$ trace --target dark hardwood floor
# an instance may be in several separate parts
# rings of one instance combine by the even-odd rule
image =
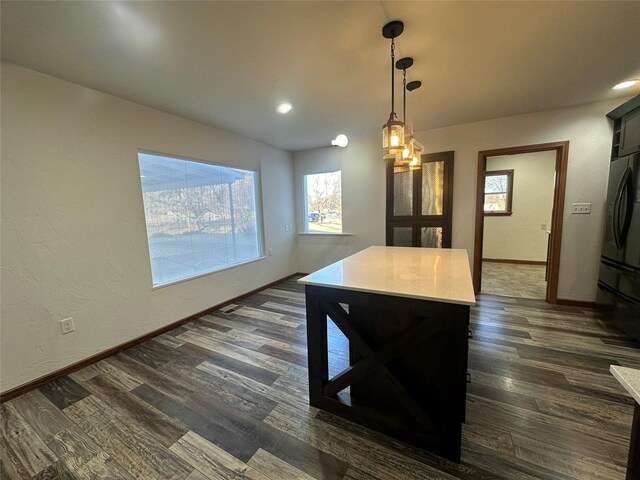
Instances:
[[[300,479],[390,480],[397,479],[623,479],[634,403],[608,372],[610,363],[640,368],[640,345],[603,326],[591,310],[574,307],[552,307],[541,301],[482,295],[472,313],[473,338],[470,342],[469,362],[472,381],[468,386],[467,421],[463,428],[462,464],[454,464],[308,406],[304,290],[292,279],[56,381],[2,404],[0,452],[2,479],[232,479],[277,480]],[[336,328],[330,330],[331,375],[343,368],[348,359],[345,339]]]

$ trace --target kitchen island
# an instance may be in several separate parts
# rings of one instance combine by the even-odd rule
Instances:
[[[626,480],[636,480],[640,478],[640,369],[611,365],[610,370],[613,375],[634,399],[636,403],[635,405],[632,425],[626,475]]]
[[[305,287],[306,298],[310,401],[311,405],[386,434],[454,461],[460,462],[461,429],[465,416],[469,311],[475,300],[466,250],[373,246],[319,270],[299,280]],[[327,336],[328,321],[332,321],[349,340],[349,366],[329,379],[329,352]]]

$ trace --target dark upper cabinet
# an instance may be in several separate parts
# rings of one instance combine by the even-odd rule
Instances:
[[[612,161],[617,158],[635,153],[640,151],[640,94],[607,114],[607,116],[614,121],[614,130],[611,157]]]
[[[620,141],[620,149],[619,156],[625,156],[640,151],[640,107],[639,108],[621,118]]]

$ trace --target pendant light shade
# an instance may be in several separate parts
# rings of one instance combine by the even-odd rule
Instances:
[[[414,138],[412,138],[410,142],[410,152],[411,150],[409,165],[410,169],[420,169],[422,165],[421,157],[424,151],[424,146]]]
[[[385,38],[391,39],[391,110],[388,121],[383,125],[382,134],[382,139],[383,153],[386,155],[401,154],[405,147],[405,123],[398,120],[395,112],[394,79],[395,39],[404,31],[404,24],[400,21],[393,21],[388,23],[383,27],[382,32]]]
[[[420,169],[422,165],[421,157],[424,152],[424,148],[422,144],[412,137],[410,142],[411,142],[410,150],[411,152],[410,157],[410,161],[409,165],[411,169]],[[421,87],[422,84],[421,81],[413,81],[406,84],[406,90],[410,92],[417,89]]]
[[[419,142],[412,136],[410,149],[411,153],[410,157],[411,159],[409,165],[411,169],[420,169],[422,165],[421,157],[424,152],[424,146]],[[406,90],[411,91],[415,90],[421,87],[422,84],[421,81],[413,81],[406,84]]]
[[[413,169],[421,168],[421,157],[423,150],[422,145],[413,138],[412,129],[407,122],[406,93],[419,87],[422,82],[416,81],[407,83],[407,71],[413,64],[413,58],[409,57],[404,57],[397,61],[396,68],[403,70],[403,118],[405,126],[405,146],[401,155],[397,156],[394,162],[394,167],[409,167]]]
[[[395,117],[395,113],[392,113],[387,122],[383,127],[382,135],[383,141],[383,149],[385,154],[398,154],[402,153],[405,147],[405,126],[403,122],[398,121]]]

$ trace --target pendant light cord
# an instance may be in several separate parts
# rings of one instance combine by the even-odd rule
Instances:
[[[392,71],[391,79],[391,98],[392,104],[391,106],[392,116],[395,117],[394,100],[394,81],[395,47],[395,43],[394,38],[392,38],[391,47],[391,73]]]
[[[406,126],[406,69],[403,69],[403,122]]]

